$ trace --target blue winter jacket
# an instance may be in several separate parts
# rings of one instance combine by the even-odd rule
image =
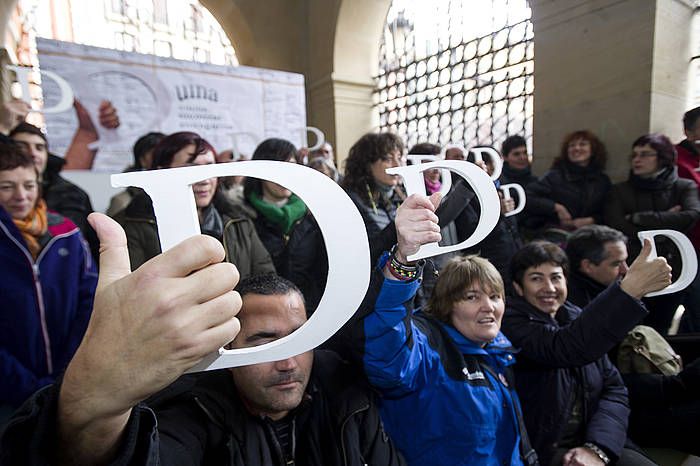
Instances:
[[[48,218],[48,232],[39,243],[44,245],[35,262],[22,236],[7,212],[0,207],[0,317],[0,405],[17,407],[36,390],[52,382],[64,370],[81,341],[89,320],[97,277],[96,268],[82,235],[71,221],[49,211]]]
[[[515,360],[510,342],[500,333],[494,341],[483,348],[463,336],[455,329],[421,313],[409,312],[404,304],[410,301],[420,284],[417,280],[406,282],[384,280],[374,311],[364,319],[365,346],[364,367],[371,384],[383,394],[380,410],[387,431],[412,466],[504,465],[523,465],[520,453],[520,431],[516,411],[520,409],[517,395],[508,382],[510,369]]]

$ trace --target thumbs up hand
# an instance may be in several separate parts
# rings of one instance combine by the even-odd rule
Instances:
[[[146,263],[131,274],[125,234],[119,225],[107,216],[93,213],[88,219],[100,238],[100,272],[91,319],[82,342],[66,371],[59,399],[59,421],[62,438],[81,439],[81,432],[95,432],[93,424],[99,422],[102,438],[99,442],[109,442],[109,432],[119,432],[126,425],[132,406],[168,385],[205,356],[231,341],[241,329],[236,317],[241,305],[240,295],[233,291],[239,277],[236,267],[229,263],[222,263],[224,252],[222,245],[213,238],[205,236],[192,237]],[[98,448],[90,454],[100,454]]]
[[[648,239],[644,239],[643,247],[639,255],[631,265],[627,273],[621,283],[622,290],[636,299],[640,299],[649,293],[663,289],[671,284],[671,268],[667,263],[664,257],[649,258],[652,251],[652,242]]]
[[[403,263],[408,263],[407,256],[416,253],[421,245],[428,243],[440,241],[441,237],[438,217],[434,213],[440,202],[440,195],[438,191],[429,197],[416,194],[409,196],[398,209],[395,222],[397,232],[398,246],[396,254],[399,261]]]

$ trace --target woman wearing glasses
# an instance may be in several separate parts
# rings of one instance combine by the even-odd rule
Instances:
[[[630,257],[637,257],[642,245],[636,240],[638,231],[657,229],[671,229],[687,233],[700,217],[700,203],[696,186],[692,181],[678,177],[676,163],[676,150],[667,136],[657,133],[641,136],[632,144],[631,169],[627,181],[614,185],[610,192],[605,205],[604,219],[606,224],[622,232],[630,238]],[[674,313],[680,301],[680,296],[667,295],[657,298],[653,298],[647,303],[653,310],[645,323],[663,334],[667,333]],[[676,275],[681,271],[679,252],[669,240],[660,237],[657,241],[657,253],[665,257]]]

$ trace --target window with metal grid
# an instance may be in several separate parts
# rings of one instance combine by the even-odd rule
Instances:
[[[534,48],[530,8],[525,0],[393,0],[381,39],[378,75],[376,79],[375,101],[379,114],[381,130],[391,130],[400,135],[409,146],[421,142],[461,144],[467,147],[500,144],[509,135],[522,134],[530,143],[532,136]]]

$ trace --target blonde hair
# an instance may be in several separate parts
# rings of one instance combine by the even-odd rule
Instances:
[[[425,311],[440,321],[449,322],[454,304],[466,298],[466,293],[472,284],[477,283],[485,290],[495,293],[504,299],[504,286],[502,278],[498,271],[488,260],[478,256],[472,255],[464,257],[458,257],[451,259],[441,271]]]

